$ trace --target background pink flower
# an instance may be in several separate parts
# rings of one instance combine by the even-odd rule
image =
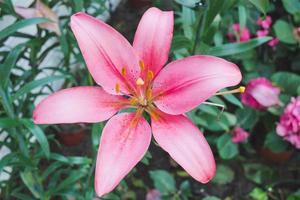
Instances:
[[[247,84],[245,92],[241,94],[241,97],[242,103],[250,107],[257,109],[263,109],[272,106],[278,105],[279,103],[279,96],[280,92],[279,88],[276,87],[272,85],[272,82],[265,78],[261,77],[258,78],[254,79],[253,79]]]
[[[270,47],[274,47],[278,45],[279,41],[279,39],[278,38],[274,38],[268,42],[268,44]]]
[[[257,37],[261,37],[266,36],[269,34],[269,30],[258,30],[256,33]]]
[[[146,196],[146,200],[160,200],[161,195],[159,191],[155,189],[151,189],[153,190],[149,190]]]
[[[286,140],[288,141],[297,148],[300,149],[300,96],[299,96],[295,98],[292,98],[290,103],[285,108],[284,112],[280,118],[280,121],[276,128],[277,134],[281,136]]]
[[[229,39],[229,41],[232,41],[233,39],[232,35],[233,36],[237,36],[239,37],[234,39],[236,40],[234,41],[238,41],[239,38],[240,43],[241,42],[245,42],[249,40],[250,40],[251,35],[249,29],[246,27],[244,27],[241,31],[240,24],[238,23],[236,23],[232,25],[232,28],[235,34],[230,33],[227,35]]]
[[[256,25],[260,25],[262,28],[266,29],[269,29],[272,23],[272,18],[270,16],[266,16],[265,19],[259,18],[256,23],[258,24]]]
[[[244,141],[249,137],[249,133],[245,131],[245,130],[239,127],[235,127],[232,131],[232,142],[237,143],[243,142]]]

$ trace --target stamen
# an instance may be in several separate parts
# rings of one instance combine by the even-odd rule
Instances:
[[[142,78],[138,78],[136,81],[136,85],[140,86],[144,85],[145,82],[144,81]]]
[[[126,69],[127,68],[123,67],[121,72],[122,76],[124,76],[125,78],[126,74]]]
[[[119,83],[116,83],[115,89],[117,94],[120,93],[120,87]]]
[[[221,92],[216,93],[215,95],[224,95],[229,94],[240,93],[244,93],[244,92],[246,88],[244,86],[240,86],[239,88],[233,90]]]
[[[147,99],[151,99],[152,97],[152,91],[149,87],[146,91],[146,97]]]
[[[240,93],[244,93],[246,89],[246,87],[242,86],[239,87]]]
[[[152,80],[154,76],[154,75],[153,71],[149,70],[148,70],[147,74],[147,78],[148,80]]]
[[[145,67],[145,65],[143,61],[141,59],[139,62],[140,70],[143,71],[144,71]]]

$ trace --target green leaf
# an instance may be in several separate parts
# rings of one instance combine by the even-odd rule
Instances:
[[[31,92],[34,89],[38,87],[41,87],[51,82],[58,80],[67,78],[67,76],[50,76],[48,77],[43,78],[36,80],[34,80],[28,83],[27,83],[16,92],[13,96],[13,100],[14,100],[26,94]]]
[[[3,128],[10,128],[18,126],[22,125],[21,124],[18,120],[11,118],[6,117],[4,118],[0,118],[0,127]]]
[[[223,134],[222,136],[218,138],[217,142],[217,146],[219,154],[220,154],[221,158],[226,159],[231,159],[236,156],[239,152],[238,147],[239,146],[231,141],[231,135],[229,134]]]
[[[278,72],[274,74],[273,75],[271,78],[275,85],[281,88],[282,91],[291,95],[297,95],[297,91],[300,84],[300,76],[296,74],[289,72]]]
[[[246,25],[247,17],[246,9],[243,5],[239,5],[238,7],[239,21],[240,27],[242,31]]]
[[[255,200],[268,200],[268,196],[267,193],[260,188],[254,188],[249,195]]]
[[[232,94],[227,94],[223,96],[226,100],[234,105],[239,106],[237,107],[243,108],[243,106],[239,99]]]
[[[273,38],[270,37],[262,37],[258,38],[252,39],[246,42],[225,44],[207,49],[208,50],[204,53],[207,54],[217,56],[227,56],[237,54],[250,50],[267,42]]]
[[[290,24],[283,20],[277,20],[273,26],[276,36],[280,41],[289,44],[296,44],[297,42],[294,37],[293,32],[293,28]]]
[[[266,14],[267,10],[269,7],[269,0],[249,0],[254,6],[257,6],[255,7],[263,13]]]
[[[0,40],[1,40],[6,37],[9,36],[14,33],[20,29],[31,25],[43,23],[48,22],[50,21],[46,18],[32,18],[30,19],[24,19],[12,24],[1,31],[0,32]]]
[[[201,1],[202,0],[176,0],[174,1],[184,6],[188,7],[193,8],[197,6],[198,6]]]
[[[183,196],[187,198],[188,197],[190,197],[192,193],[191,188],[189,181],[185,180],[187,181],[182,182],[180,186],[180,190],[181,190]]]
[[[208,9],[206,9],[203,25],[204,34],[206,34],[210,26],[217,15],[219,13],[220,13],[223,7],[226,2],[226,0],[221,1],[219,0],[212,0],[208,1]]]
[[[100,123],[97,123],[93,124],[92,129],[92,142],[94,150],[97,151],[100,139],[102,132],[102,128],[103,130],[104,125],[101,121]]]
[[[22,119],[20,120],[27,129],[35,136],[41,147],[46,157],[49,158],[50,156],[50,151],[49,144],[47,138],[44,133],[42,129],[38,126],[34,124],[31,120],[27,119]]]
[[[285,151],[288,146],[288,144],[284,141],[282,137],[278,136],[276,132],[275,131],[271,131],[273,132],[268,133],[265,140],[264,146],[268,148],[274,152],[280,152]]]
[[[87,175],[86,170],[81,169],[79,170],[74,170],[68,173],[69,176],[61,181],[57,187],[53,188],[54,190],[54,191],[50,193],[57,194],[63,190],[64,190],[70,187],[74,187],[71,185],[74,185],[78,180]]]
[[[73,13],[78,12],[79,12],[83,10],[84,8],[84,1],[82,0],[72,0],[75,6],[75,11],[74,9],[75,12]]]
[[[42,185],[39,180],[39,177],[36,176],[36,174],[31,172],[32,171],[26,170],[25,171],[20,173],[21,178],[24,183],[34,196],[36,198],[41,199],[43,196],[43,190]]]
[[[159,190],[160,191],[162,195],[166,195],[174,193],[176,191],[175,180],[173,176],[166,171],[164,170],[156,170],[154,171],[150,171],[150,176],[154,183],[155,188]]]
[[[265,182],[267,178],[271,178],[273,173],[271,169],[265,165],[253,163],[248,163],[243,165],[246,178],[258,184],[262,184],[264,180]]]
[[[291,14],[296,14],[300,12],[300,1],[298,0],[282,0],[283,5],[286,11]]]
[[[203,200],[222,200],[220,198],[213,196],[207,196],[202,199]]]
[[[236,112],[237,119],[238,125],[244,128],[245,129],[252,129],[258,120],[259,118],[258,113],[253,109],[246,107],[242,109],[238,109]]]
[[[216,174],[213,180],[211,181],[219,184],[227,184],[232,182],[234,178],[234,173],[228,166],[220,164],[220,165],[217,166],[217,169]]]
[[[50,159],[62,162],[63,163],[73,165],[73,164],[78,165],[88,165],[92,163],[91,159],[84,157],[72,156],[68,156],[68,157],[55,153],[51,153],[50,155]]]
[[[15,65],[19,56],[22,51],[24,46],[28,44],[26,43],[22,43],[13,48],[6,58],[4,62],[0,66],[0,84],[5,88],[8,82],[10,76],[11,70]]]

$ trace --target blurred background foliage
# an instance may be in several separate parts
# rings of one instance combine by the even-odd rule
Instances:
[[[167,1],[157,0],[149,1],[141,0],[121,1],[116,11],[113,1],[105,0],[43,0],[42,2],[58,15],[58,31],[45,30],[40,24],[52,21],[45,15],[25,19],[16,12],[15,6],[34,7],[36,2],[29,1],[28,5],[23,5],[25,1],[1,0],[0,5],[0,61],[0,178],[0,199],[96,199],[93,187],[95,160],[100,136],[104,123],[90,125],[86,124],[50,126],[37,126],[32,121],[32,111],[37,102],[47,95],[59,89],[80,85],[94,85],[93,80],[86,69],[85,64],[69,25],[70,16],[80,10],[107,21],[131,41],[137,24],[142,13],[150,6],[156,6],[164,10],[175,10],[174,37],[170,57],[170,61],[196,54],[206,54],[223,57],[237,64],[243,72],[243,84],[247,85],[250,80],[257,77],[266,77],[281,90],[280,98],[282,105],[261,111],[243,105],[238,95],[213,96],[208,102],[222,105],[225,109],[204,104],[187,114],[204,133],[214,152],[217,164],[217,173],[213,181],[205,185],[199,184],[193,180],[153,142],[150,149],[141,162],[121,183],[114,192],[103,199],[195,199],[216,200],[220,199],[291,200],[300,199],[300,186],[299,151],[276,134],[275,128],[284,107],[292,96],[300,95],[300,29],[300,0],[181,0]],[[272,17],[272,24],[266,36],[256,37],[256,31],[260,29],[256,22],[260,18],[264,19],[268,16]],[[233,33],[232,26],[237,22],[241,29],[248,28],[251,37],[242,42],[241,35],[234,34],[236,41],[232,43],[228,34]],[[241,143],[232,142],[232,130],[236,127],[241,127],[250,134],[249,139]],[[269,46],[269,42],[277,38],[279,42],[276,46]]]

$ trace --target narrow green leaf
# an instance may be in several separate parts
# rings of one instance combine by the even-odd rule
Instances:
[[[43,189],[38,177],[30,171],[29,170],[25,170],[25,171],[20,173],[21,178],[24,183],[34,196],[36,198],[41,199],[43,196]]]
[[[239,5],[238,8],[239,22],[241,30],[243,30],[246,25],[247,17],[246,9],[243,5]]]
[[[269,6],[269,0],[249,0],[255,7],[263,13],[266,14],[267,10]]]
[[[208,30],[213,21],[219,12],[220,13],[222,11],[223,7],[227,0],[221,0],[223,1],[217,0],[210,0],[208,3],[208,9],[206,9],[203,25],[203,32],[204,34],[207,33]]]
[[[94,150],[97,150],[97,148],[99,144],[100,139],[102,131],[102,130],[104,126],[102,122],[98,123],[93,124],[92,129],[92,142]]]
[[[6,58],[4,62],[0,66],[0,84],[5,88],[9,79],[10,75],[12,69],[15,65],[21,52],[22,52],[23,48],[27,43],[22,43],[13,48]]]
[[[38,87],[41,87],[51,82],[58,80],[67,78],[68,77],[63,75],[61,76],[51,76],[36,80],[32,81],[28,83],[27,83],[22,87],[13,95],[12,99],[14,100],[26,94],[31,92],[34,89]]]
[[[262,37],[258,38],[252,39],[246,42],[238,43],[234,43],[226,44],[219,46],[213,47],[207,50],[205,53],[206,54],[217,56],[227,56],[236,54],[244,52],[250,50],[267,42],[273,38],[270,37]]]
[[[201,5],[201,0],[176,0],[174,1],[184,6],[192,8],[197,7],[195,6]]]
[[[62,162],[63,163],[68,164],[83,165],[90,164],[92,163],[91,159],[84,157],[71,156],[67,157],[56,153],[51,153],[50,155],[50,159]]]
[[[18,30],[27,26],[42,23],[48,22],[50,21],[46,18],[32,18],[30,19],[24,19],[12,24],[1,31],[0,32],[0,40],[1,40],[6,37],[9,36],[14,33],[18,31]]]
[[[42,129],[37,125],[34,124],[31,120],[27,119],[22,119],[20,120],[27,129],[35,136],[41,147],[43,151],[47,158],[51,157],[50,156],[50,151],[49,144],[47,138],[44,133]]]
[[[18,120],[11,118],[6,117],[4,118],[0,118],[0,127],[3,128],[10,128],[15,127],[21,125],[21,124]]]

